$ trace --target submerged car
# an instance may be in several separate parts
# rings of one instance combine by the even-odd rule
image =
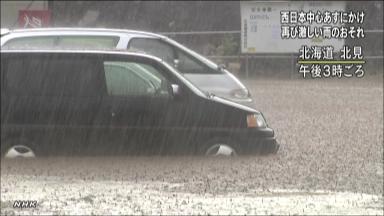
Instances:
[[[269,128],[262,113],[256,110],[214,95],[205,93],[195,86],[172,67],[157,57],[137,53],[106,51],[43,50],[1,50],[1,155],[8,158],[19,157],[33,157],[47,155],[73,155],[80,154],[95,155],[138,154],[191,154],[214,155],[231,155],[257,153],[275,153],[279,148],[273,129]]]
[[[112,49],[141,51],[160,58],[176,69],[194,84],[202,90],[253,108],[254,104],[249,91],[233,74],[204,57],[173,40],[165,36],[148,32],[116,29],[80,28],[44,28],[40,29],[25,29],[6,31],[1,38],[1,50],[12,49]]]

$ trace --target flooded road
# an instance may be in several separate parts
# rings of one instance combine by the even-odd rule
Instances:
[[[271,127],[275,129],[281,148],[277,155],[265,156],[252,156],[232,158],[182,157],[126,157],[42,158],[35,160],[1,160],[1,214],[8,214],[155,214],[342,214],[383,214],[383,94],[382,77],[379,81],[314,82],[310,81],[247,81],[255,100],[258,108],[263,111]],[[35,209],[13,209],[14,200],[36,200],[39,206]]]
[[[359,191],[350,192],[353,188],[347,188],[356,180],[327,177],[326,182],[308,173],[304,173],[300,176],[288,177],[287,173],[296,173],[294,169],[304,170],[302,165],[293,169],[280,167],[284,164],[278,156],[226,158],[174,157],[92,158],[52,158],[20,161],[6,160],[1,160],[1,202],[2,214],[68,214],[72,215],[91,214],[170,214],[174,215],[185,214],[216,214],[237,215],[252,214],[358,214],[381,215],[383,211],[383,198],[381,194],[370,194]],[[37,200],[37,208],[29,209],[14,209],[13,205],[15,200]],[[286,173],[276,171],[276,169],[284,169]],[[365,182],[367,186],[374,182]]]
[[[16,179],[20,176],[10,176],[1,184],[2,188],[13,188],[13,193],[7,193],[2,189],[2,200],[2,214],[68,214],[72,215],[83,214],[142,214],[146,215],[161,214],[171,215],[190,214],[224,214],[228,215],[261,214],[341,214],[380,215],[383,211],[383,197],[376,195],[371,195],[360,193],[320,191],[285,190],[278,189],[258,190],[250,190],[246,192],[237,192],[213,194],[209,193],[204,194],[179,192],[177,188],[184,187],[184,184],[159,182],[154,181],[146,182],[118,181],[94,181],[72,180],[64,178],[45,178],[26,176],[24,180],[19,183],[12,182],[8,179]],[[10,202],[19,198],[38,201],[38,207],[34,209],[27,209],[15,210]]]

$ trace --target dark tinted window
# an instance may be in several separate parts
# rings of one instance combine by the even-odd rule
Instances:
[[[77,56],[52,56],[54,57],[45,55],[43,56],[13,57],[8,59],[6,69],[6,76],[7,90],[9,94],[17,95],[44,96],[92,96],[99,95],[102,89],[103,89],[99,78],[98,79],[100,71],[97,67],[97,61],[88,57],[84,58]]]

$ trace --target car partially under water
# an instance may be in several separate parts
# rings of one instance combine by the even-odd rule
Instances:
[[[158,58],[149,55],[125,52],[56,50],[41,51],[37,50],[1,50],[1,154],[5,157],[34,157],[40,155],[68,155],[85,154],[89,155],[144,154],[192,154],[215,155],[231,155],[257,153],[276,153],[279,147],[273,129],[269,128],[262,113],[254,109],[211,94],[206,94],[196,87],[173,68]]]

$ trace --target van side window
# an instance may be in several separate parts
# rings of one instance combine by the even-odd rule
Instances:
[[[150,65],[140,63],[130,62],[109,61],[105,61],[104,65],[106,84],[108,94],[114,96],[169,96],[167,85],[168,83],[164,76],[156,69]]]
[[[57,36],[37,36],[35,37],[24,37],[16,38],[12,39],[4,44],[1,48],[2,49],[28,49],[33,48],[46,49],[50,49],[55,46],[55,44],[57,40]]]
[[[7,91],[9,95],[32,96],[92,96],[101,95],[103,89],[100,85],[101,81],[98,78],[97,62],[95,60],[84,57],[85,58],[71,57],[64,57],[56,56],[52,57],[46,56],[34,56],[24,57],[13,57],[8,59],[6,74]]]
[[[163,42],[158,39],[144,38],[132,38],[129,43],[128,48],[130,50],[137,50],[142,51],[148,54],[153,55],[161,59],[166,62],[170,65],[173,66],[175,57],[174,49],[169,45]]]
[[[98,49],[107,49],[107,48],[111,49],[116,47],[119,41],[119,37],[115,36],[89,36],[77,35],[79,36],[73,35],[69,35],[65,36],[60,36],[59,38],[56,46],[62,48],[79,48],[83,49],[87,48]]]
[[[115,48],[118,43],[120,38],[117,36],[100,36],[78,35],[63,35],[61,36],[40,36],[24,37],[16,38],[12,39],[5,43],[2,49],[41,49],[64,48],[76,48],[80,49],[91,48],[96,49]]]

